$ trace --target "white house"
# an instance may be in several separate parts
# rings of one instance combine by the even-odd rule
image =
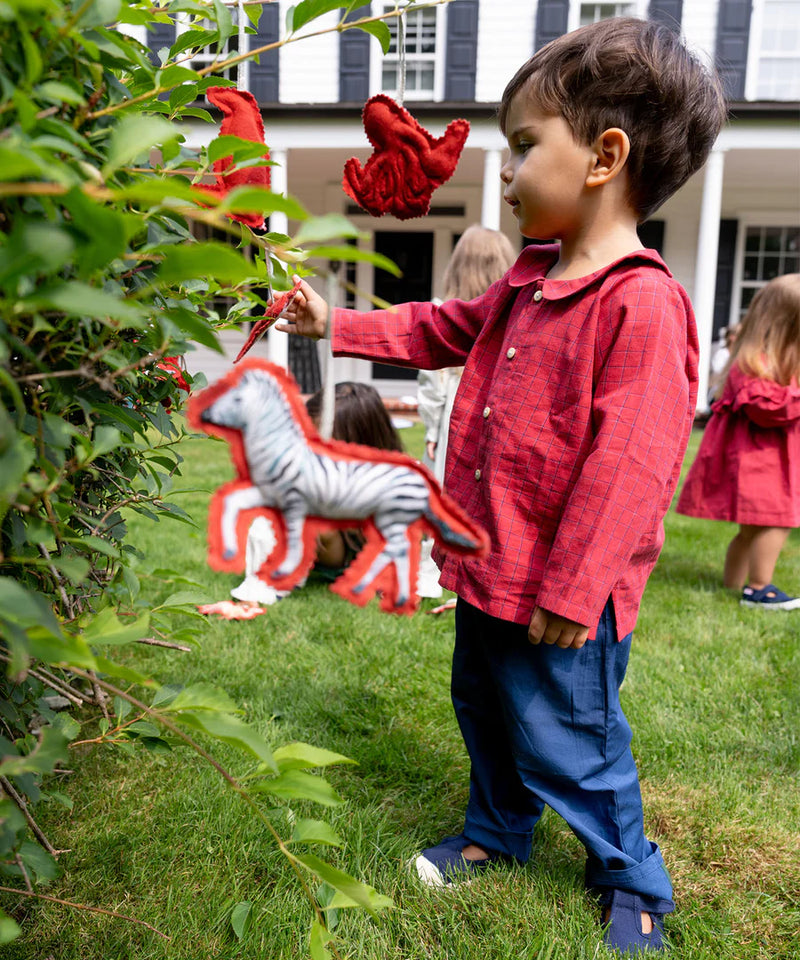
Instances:
[[[398,97],[399,57],[396,44],[385,58],[377,41],[362,31],[333,32],[284,46],[243,69],[239,80],[259,101],[273,161],[273,187],[297,198],[313,213],[342,212],[373,237],[368,243],[398,262],[405,274],[400,282],[366,264],[348,268],[357,286],[394,302],[438,296],[441,276],[455,240],[471,222],[501,229],[521,245],[513,215],[501,199],[500,167],[505,143],[497,128],[496,111],[505,84],[521,64],[550,39],[593,19],[622,15],[660,19],[681,31],[690,46],[722,71],[730,104],[730,117],[704,170],[689,181],[641,230],[644,244],[658,248],[692,297],[700,329],[702,377],[707,377],[710,349],[720,330],[739,318],[758,287],[777,274],[800,271],[800,0],[635,0],[618,4],[557,0],[456,0],[412,12],[404,17],[405,107],[432,133],[439,136],[451,119],[465,116],[472,128],[454,176],[434,193],[428,216],[402,222],[388,216],[374,219],[355,206],[340,187],[345,160],[354,155],[364,162],[372,152],[362,128],[361,109],[368,97],[382,91]],[[414,393],[407,372],[339,358],[335,378],[374,381],[385,395]],[[232,42],[262,46],[281,37],[290,0],[274,0],[264,6],[256,36],[232,38]],[[273,358],[297,367],[284,335],[272,331],[267,349]],[[161,26],[147,41],[154,51],[171,44],[174,27]],[[201,351],[189,362],[212,377],[221,370]],[[391,0],[372,0],[350,16],[395,9]],[[189,143],[208,142],[214,131],[199,123],[188,130]],[[308,28],[335,24],[341,14],[331,12]],[[273,216],[270,228],[287,231],[291,226]],[[705,407],[706,387],[701,382],[700,407]],[[367,300],[353,304],[367,309]]]

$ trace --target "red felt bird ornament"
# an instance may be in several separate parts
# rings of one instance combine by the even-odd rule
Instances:
[[[260,110],[252,94],[229,87],[210,87],[206,92],[207,99],[221,110],[224,116],[220,129],[220,135],[229,135],[259,143],[264,143],[265,133]],[[258,186],[270,189],[270,167],[260,166],[231,170],[234,165],[232,155],[214,161],[215,184],[197,185],[194,189],[199,193],[222,198],[239,186]],[[264,213],[245,213],[229,213],[231,218],[259,230],[264,227]],[[265,148],[263,159],[269,159],[269,151]]]
[[[345,165],[342,184],[344,191],[364,209],[377,218],[388,212],[401,220],[427,215],[432,193],[452,176],[469,132],[470,124],[466,119],[456,119],[449,124],[441,137],[435,138],[406,110],[386,95],[378,94],[366,102],[362,114],[365,131],[374,151],[363,167],[357,158],[350,158]]]

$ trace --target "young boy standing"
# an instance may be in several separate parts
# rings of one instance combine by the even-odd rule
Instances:
[[[547,804],[563,817],[587,849],[586,884],[601,897],[606,944],[621,951],[664,950],[662,916],[674,909],[671,884],[657,845],[646,838],[631,732],[618,701],[641,596],[663,542],[663,519],[675,491],[696,405],[697,339],[691,304],[656,252],[643,249],[635,229],[703,164],[725,119],[725,106],[718,82],[669,29],[651,22],[620,18],[583,27],[548,44],[520,69],[504,91],[499,120],[511,152],[500,174],[523,236],[561,242],[526,248],[510,271],[477,300],[403,304],[391,311],[331,311],[333,352],[425,369],[465,365],[452,417],[446,473],[447,491],[491,534],[492,552],[482,560],[440,555],[441,583],[458,594],[451,697],[471,762],[470,794],[463,831],[420,854],[418,874],[429,883],[446,884],[503,859],[528,860],[534,826]],[[305,283],[281,328],[317,338],[326,334],[329,308]]]

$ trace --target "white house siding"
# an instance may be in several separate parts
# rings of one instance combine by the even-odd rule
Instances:
[[[534,31],[536,4],[522,0],[506,0],[502,2],[482,0],[479,10],[477,70],[476,75],[476,101],[481,102],[498,102],[507,83],[516,71],[533,53]]]
[[[280,73],[279,77],[280,99],[281,103],[324,103],[337,102],[339,93],[338,64],[338,52],[339,34],[334,32],[288,44],[280,50]],[[335,11],[321,17],[300,31],[309,33],[334,26],[340,18]],[[280,2],[282,31],[287,9],[292,3]],[[380,48],[375,40],[376,51]]]
[[[716,45],[717,17],[718,3],[714,0],[684,0],[681,26],[683,35],[689,47],[698,54],[702,54],[705,62],[713,62],[713,53]]]

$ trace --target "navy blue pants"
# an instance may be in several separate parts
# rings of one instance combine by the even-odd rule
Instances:
[[[456,613],[456,634],[452,678],[452,701],[471,762],[470,795],[463,833],[477,845],[526,861],[530,854],[533,830],[546,804],[561,815],[587,849],[586,884],[599,892],[613,888],[628,890],[656,901],[650,907],[663,914],[673,909],[671,883],[658,847],[645,837],[638,774],[630,747],[632,733],[619,703],[619,689],[626,671],[632,635],[617,641],[612,602],[605,607],[596,637],[578,650],[528,642],[527,626],[493,618],[459,598]]]

